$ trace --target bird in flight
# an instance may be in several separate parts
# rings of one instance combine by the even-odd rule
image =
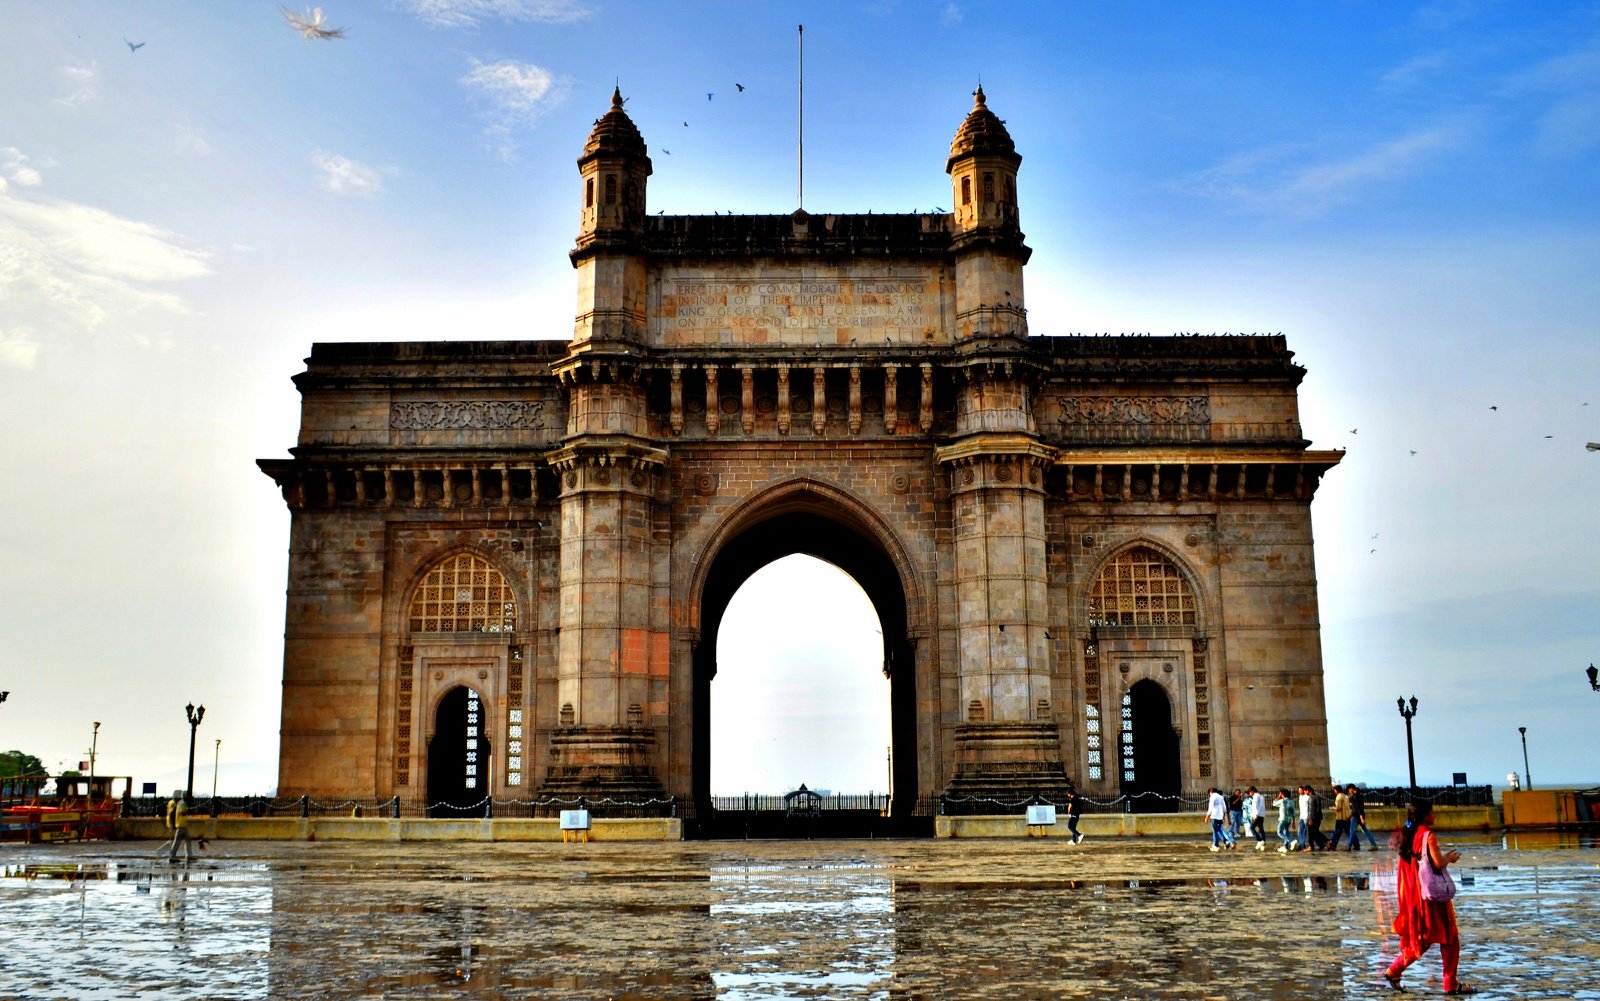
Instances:
[[[1418,455],[1417,450],[1409,450],[1409,454],[1414,457],[1417,453]]]
[[[1600,451],[1600,443],[1593,442],[1586,443],[1586,450],[1593,451]]]
[[[138,49],[143,47],[147,43],[141,42],[135,43],[125,39],[125,43],[130,48],[130,52],[137,52]]]
[[[1349,433],[1353,435],[1358,434],[1358,429],[1351,429]]]
[[[711,101],[714,95],[712,92],[707,92],[706,97],[707,95],[708,102]]]
[[[325,40],[344,37],[344,29],[325,25],[323,8],[319,6],[309,10],[303,15],[298,15],[287,8],[280,8],[286,20],[295,30],[300,31],[307,40]]]
[[[662,152],[666,155],[671,155],[671,151],[664,148],[663,147]]]
[[[1488,408],[1492,411],[1496,411],[1498,410],[1498,406],[1496,405],[1492,405]]]
[[[736,83],[736,87],[739,92],[744,92],[746,88],[743,84]]]

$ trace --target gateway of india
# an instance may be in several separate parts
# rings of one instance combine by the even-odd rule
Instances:
[[[1297,388],[1304,374],[1281,336],[1040,336],[1029,333],[1018,151],[980,88],[949,149],[950,213],[673,216],[647,212],[648,149],[616,92],[578,157],[577,307],[570,340],[317,343],[298,376],[302,422],[292,457],[259,461],[291,510],[279,794],[331,799],[397,797],[408,808],[509,799],[674,800],[687,818],[710,814],[710,721],[719,625],[734,593],[754,571],[788,554],[809,553],[846,571],[870,597],[882,624],[882,669],[890,682],[892,817],[923,818],[952,803],[1058,797],[1070,786],[1095,799],[1141,794],[1139,812],[1213,785],[1274,787],[1329,777],[1310,501],[1340,452],[1311,450],[1298,420]]]

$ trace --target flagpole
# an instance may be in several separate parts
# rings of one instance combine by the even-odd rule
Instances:
[[[798,208],[803,211],[804,172],[803,167],[803,109],[804,105],[803,70],[803,57],[804,53],[803,24],[798,26],[798,107],[797,130],[797,151],[798,163],[797,198]]]

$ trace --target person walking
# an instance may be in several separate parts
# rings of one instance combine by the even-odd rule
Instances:
[[[1066,797],[1064,806],[1067,816],[1067,826],[1073,844],[1081,843],[1084,837],[1078,830],[1078,824],[1082,806],[1074,789],[1069,789],[1066,793]]]
[[[1249,826],[1256,842],[1256,851],[1266,851],[1265,828],[1266,801],[1264,796],[1256,787],[1250,786],[1245,799],[1245,811],[1249,819]]]
[[[1310,822],[1312,807],[1312,794],[1310,788],[1305,785],[1300,785],[1297,790],[1298,843],[1297,850],[1302,851],[1310,850],[1312,843],[1310,837]]]
[[[1333,812],[1335,819],[1335,825],[1330,840],[1329,850],[1339,851],[1341,842],[1350,830],[1352,812],[1348,797],[1343,788],[1336,784],[1331,788],[1335,794]]]
[[[181,797],[175,797],[176,801],[170,813],[173,834],[170,844],[168,855],[168,862],[175,862],[180,841],[184,849],[185,863],[192,861],[193,851],[189,828],[189,811],[193,800],[186,791]]]
[[[1351,808],[1351,818],[1349,832],[1349,847],[1351,851],[1359,850],[1358,834],[1365,833],[1370,850],[1377,850],[1377,844],[1373,835],[1366,823],[1364,813],[1364,793],[1353,783],[1348,785],[1347,792]]]
[[[1208,806],[1206,818],[1210,823],[1212,834],[1210,852],[1220,852],[1223,847],[1234,848],[1235,844],[1227,828],[1229,815],[1227,801],[1217,787],[1211,787],[1208,791]]]
[[[1287,789],[1280,788],[1274,798],[1274,803],[1277,809],[1278,824],[1277,830],[1281,843],[1278,850],[1281,854],[1296,850],[1298,842],[1296,831],[1297,818],[1295,801],[1291,798]]]
[[[1446,899],[1430,899],[1424,896],[1423,881],[1431,877],[1449,880],[1447,867],[1460,859],[1459,851],[1441,849],[1433,829],[1434,813],[1432,804],[1414,800],[1407,808],[1407,823],[1395,835],[1395,846],[1399,853],[1396,871],[1398,905],[1393,927],[1400,940],[1400,953],[1382,975],[1394,991],[1402,991],[1401,978],[1405,970],[1419,959],[1433,945],[1439,945],[1442,962],[1444,994],[1450,995],[1477,994],[1477,989],[1458,980],[1460,941],[1453,901]],[[1437,874],[1423,872],[1423,867],[1431,867]]]
[[[1321,830],[1324,808],[1323,799],[1313,786],[1308,786],[1307,791],[1310,796],[1310,815],[1309,824],[1310,846],[1313,851],[1326,849],[1329,844],[1328,840]]]
[[[1244,832],[1243,823],[1243,792],[1236,787],[1228,798],[1228,802],[1231,826],[1231,833],[1234,839],[1242,837]]]

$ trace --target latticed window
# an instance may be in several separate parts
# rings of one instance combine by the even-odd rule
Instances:
[[[412,632],[510,632],[516,629],[516,607],[511,587],[501,573],[482,558],[471,554],[460,554],[449,558],[430,570],[414,594],[409,613],[409,627]]]
[[[1162,554],[1148,547],[1133,547],[1119,554],[1104,568],[1092,587],[1089,599],[1090,622],[1108,625],[1194,625],[1196,618],[1194,594],[1176,566]]]

